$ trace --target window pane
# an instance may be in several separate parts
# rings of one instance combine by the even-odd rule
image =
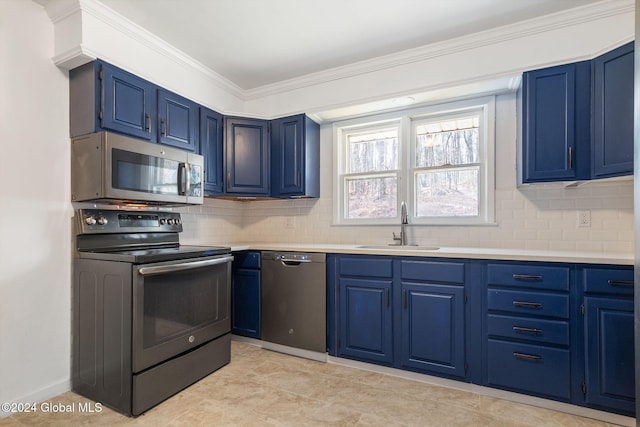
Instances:
[[[351,135],[347,136],[349,165],[347,173],[361,173],[379,171],[398,170],[398,146],[397,129],[390,129],[370,132],[365,134]]]
[[[416,125],[416,160],[416,167],[429,167],[445,165],[461,165],[479,162],[479,116]]]
[[[479,209],[478,202],[478,186],[479,168],[455,170],[416,173],[416,216],[421,217],[459,217],[478,216]]]
[[[397,214],[397,177],[390,177],[359,179],[352,179],[347,181],[347,207],[346,218],[394,218]]]

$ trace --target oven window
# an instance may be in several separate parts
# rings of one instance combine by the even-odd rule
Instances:
[[[144,277],[143,302],[143,348],[148,349],[159,345],[163,343],[225,320],[229,317],[229,302],[226,265],[209,266],[209,267],[148,276]]]

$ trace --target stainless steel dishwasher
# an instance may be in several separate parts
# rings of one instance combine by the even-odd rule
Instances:
[[[326,255],[322,253],[308,253],[263,251],[262,256],[262,293],[261,297],[262,309],[262,340],[295,348],[325,353],[326,349]]]

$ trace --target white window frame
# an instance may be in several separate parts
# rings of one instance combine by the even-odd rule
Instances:
[[[334,138],[334,225],[397,225],[400,220],[400,203],[405,200],[409,214],[409,223],[416,225],[444,225],[458,226],[495,225],[495,96],[486,97],[439,104],[337,122],[333,124]],[[469,115],[470,112],[479,112],[480,116],[479,189],[479,196],[478,216],[468,217],[415,217],[416,208],[414,199],[415,183],[415,175],[420,168],[415,168],[415,143],[414,124],[432,119],[444,119]],[[397,217],[374,219],[366,218],[346,218],[346,193],[345,188],[347,152],[346,134],[388,125],[394,123],[399,123],[399,155]]]
[[[336,188],[334,194],[334,222],[338,224],[365,225],[396,224],[399,217],[399,201],[405,194],[401,192],[405,159],[403,147],[403,127],[401,118],[397,115],[379,115],[363,122],[359,119],[353,121],[341,122],[340,126],[334,125],[335,141],[339,141],[334,146],[335,159],[334,164],[334,173]],[[376,172],[348,173],[348,157],[346,139],[350,134],[366,131],[374,132],[379,129],[386,129],[392,127],[398,127],[398,169],[394,170]],[[398,184],[397,192],[398,198],[396,216],[384,218],[347,218],[346,213],[348,196],[346,188],[348,178],[374,178],[388,176],[396,176]]]

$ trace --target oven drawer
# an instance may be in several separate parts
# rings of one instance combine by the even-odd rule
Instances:
[[[487,296],[488,306],[489,310],[539,316],[546,316],[562,318],[569,318],[569,296],[567,295],[538,292],[519,291],[499,289],[489,289]]]
[[[533,341],[543,343],[562,345],[569,346],[569,325],[568,321],[558,320],[551,320],[490,314],[488,317],[488,332],[490,336],[501,337],[513,339]]]
[[[507,342],[490,339],[488,345],[488,385],[493,386],[566,400],[570,399],[570,355],[569,350],[542,346]]]

